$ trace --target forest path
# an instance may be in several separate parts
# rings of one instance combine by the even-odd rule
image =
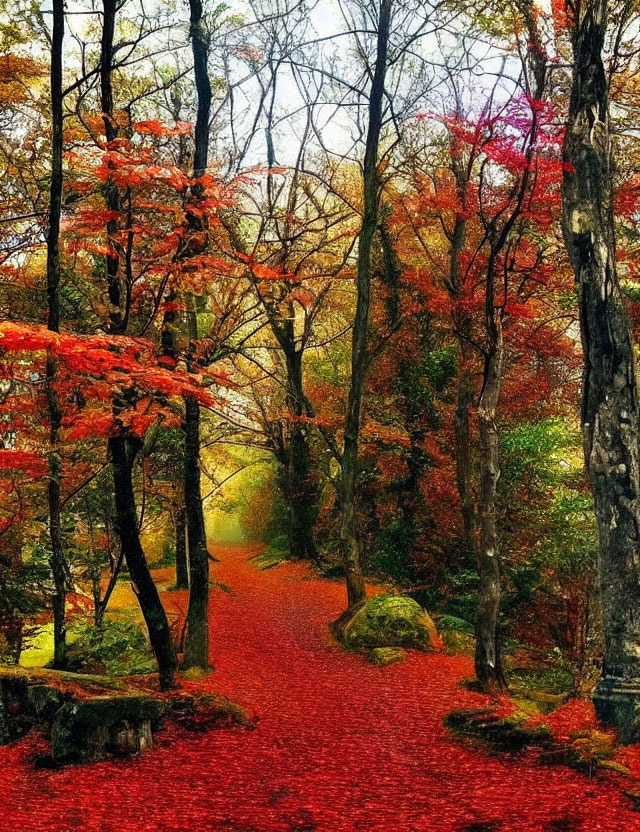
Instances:
[[[29,738],[0,751],[0,778],[3,808],[0,818],[1,832],[291,832],[622,832],[640,831],[640,817],[615,785],[585,777],[563,767],[541,768],[531,754],[511,760],[493,757],[455,742],[443,728],[443,718],[451,708],[481,706],[485,698],[458,687],[458,681],[472,672],[469,658],[411,652],[405,661],[383,668],[372,666],[361,657],[341,651],[326,635],[326,624],[343,609],[343,585],[314,578],[303,564],[286,564],[260,573],[247,559],[256,552],[245,546],[214,548],[220,563],[215,566],[215,578],[233,588],[233,594],[215,591],[212,601],[212,659],[217,667],[206,684],[240,702],[260,718],[254,731],[236,729],[164,738],[154,750],[133,760],[34,772],[25,754],[29,752]],[[164,598],[178,604],[178,592]]]

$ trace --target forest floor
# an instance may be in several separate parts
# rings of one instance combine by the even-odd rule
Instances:
[[[484,750],[464,745],[447,733],[442,720],[451,709],[483,706],[487,698],[460,687],[459,681],[473,672],[470,657],[410,652],[404,661],[385,667],[372,666],[363,657],[341,651],[327,635],[327,623],[341,612],[345,598],[342,584],[315,578],[303,564],[286,564],[260,572],[248,560],[257,550],[247,546],[216,547],[215,579],[231,587],[233,594],[217,590],[212,596],[211,655],[217,670],[201,682],[185,683],[199,689],[208,687],[243,704],[258,720],[254,731],[238,728],[191,734],[172,727],[161,733],[156,748],[134,759],[52,770],[34,770],[32,762],[40,741],[31,736],[0,750],[0,832],[294,832],[618,832],[640,831],[640,817],[615,781],[616,774],[605,772],[592,779],[562,766],[540,767],[533,751],[512,757],[492,756]],[[168,607],[179,606],[185,599],[177,592],[163,594]]]

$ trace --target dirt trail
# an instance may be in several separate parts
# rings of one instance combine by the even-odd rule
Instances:
[[[597,832],[635,832],[640,829],[640,816],[616,787],[602,780],[592,781],[563,767],[541,768],[533,758],[499,759],[460,745],[443,730],[443,717],[451,708],[480,706],[485,699],[456,685],[473,670],[467,658],[412,653],[406,661],[382,669],[368,664],[361,657],[342,652],[326,637],[326,623],[341,611],[345,595],[341,584],[311,579],[303,565],[286,565],[259,573],[247,560],[253,552],[246,547],[218,547],[215,578],[233,588],[233,595],[215,591],[212,602],[212,688],[236,699],[260,717],[255,731],[217,731],[162,741],[156,749],[135,760],[33,772],[26,756],[33,751],[28,738],[0,752],[1,832],[266,832]]]

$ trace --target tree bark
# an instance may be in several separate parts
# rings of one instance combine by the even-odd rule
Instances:
[[[135,495],[133,487],[133,467],[136,456],[142,445],[141,439],[119,435],[109,438],[108,444],[111,457],[114,481],[117,530],[135,593],[148,629],[150,642],[158,664],[160,687],[165,690],[174,686],[174,675],[177,668],[177,656],[173,637],[168,624],[167,616],[150,572],[140,540]]]
[[[501,588],[499,538],[497,526],[497,486],[500,475],[499,441],[497,420],[499,400],[504,373],[505,353],[503,329],[504,304],[496,303],[496,286],[499,256],[504,253],[515,225],[522,214],[523,203],[528,193],[539,125],[537,110],[532,106],[531,125],[524,144],[525,166],[512,191],[514,202],[512,210],[501,225],[495,218],[491,220],[485,288],[485,332],[483,381],[478,404],[479,458],[479,489],[477,511],[480,539],[476,549],[479,583],[475,628],[476,632],[475,671],[481,687],[487,690],[504,690],[507,686],[502,664],[499,625]],[[546,78],[546,59],[537,24],[537,16],[531,0],[521,0],[520,9],[524,15],[528,36],[527,65],[529,72],[525,74],[528,95],[534,100],[540,100],[544,93]],[[505,268],[504,282],[509,280],[509,271]],[[507,284],[502,296],[507,297]]]
[[[187,558],[186,531],[186,512],[184,506],[180,506],[176,511],[175,520],[175,547],[176,569],[176,587],[179,589],[189,589]]]
[[[454,425],[456,471],[456,482],[463,525],[463,536],[465,555],[471,562],[476,562],[476,541],[477,519],[473,488],[473,450],[469,410],[473,405],[475,398],[471,373],[465,366],[465,351],[461,344],[459,352],[459,368]]]
[[[602,58],[607,24],[607,0],[586,0],[581,6],[572,33],[574,67],[564,147],[563,204],[563,232],[576,279],[584,361],[581,415],[586,466],[592,490],[598,531],[598,566],[605,644],[600,693],[618,682],[640,681],[640,594],[638,590],[640,570],[640,476],[638,437],[640,422],[633,335],[616,269],[616,250],[613,210],[613,179],[608,108],[608,85]],[[616,709],[610,715],[617,723],[621,713]]]
[[[208,627],[209,563],[200,482],[200,407],[196,401],[186,398],[184,429],[185,434],[184,455],[184,495],[188,537],[189,579],[189,598],[184,663],[186,667],[195,666],[208,669]],[[208,162],[209,126],[212,93],[208,72],[208,36],[204,28],[202,0],[189,0],[190,14],[190,32],[194,65],[194,75],[197,94],[197,111],[194,141],[193,174],[196,179],[205,175]],[[192,354],[198,337],[196,313],[191,299],[187,314],[189,345],[188,369],[192,370]],[[190,214],[187,208],[187,222],[190,230],[203,230],[202,219]],[[196,199],[202,192],[202,186],[198,184],[191,189]]]
[[[296,349],[293,329],[291,326],[291,338],[286,341],[280,340],[285,354],[287,372],[288,404],[294,418],[290,426],[290,430],[284,489],[289,511],[289,554],[292,559],[303,559],[318,562],[319,558],[314,532],[314,526],[316,518],[317,482],[312,469],[310,448],[304,426],[297,420],[301,417],[308,415],[305,401],[302,370],[302,350]]]
[[[118,135],[118,127],[114,117],[113,91],[112,82],[113,45],[115,26],[116,0],[103,0],[102,31],[100,61],[100,80],[101,102],[107,147]],[[115,253],[106,257],[106,272],[109,307],[110,330],[116,333],[123,332],[122,295],[119,274],[119,255]],[[105,184],[105,199],[107,210],[116,212],[120,210],[120,191],[110,177]],[[114,218],[107,221],[107,234],[110,242],[118,230],[118,220]]]
[[[479,582],[476,621],[475,673],[482,689],[503,689],[506,685],[502,664],[498,625],[501,590],[499,554],[499,542],[496,513],[497,488],[500,472],[498,433],[496,418],[503,373],[504,349],[501,321],[494,310],[493,335],[494,343],[487,358],[484,383],[478,406],[478,420],[480,463],[480,475],[478,509],[480,533],[480,545],[476,548]]]
[[[363,170],[363,218],[359,237],[356,281],[357,297],[352,339],[351,373],[345,418],[342,463],[341,503],[342,507],[341,530],[341,545],[349,608],[362,604],[366,599],[366,595],[357,528],[356,499],[360,426],[363,392],[369,360],[367,343],[370,301],[372,247],[378,223],[379,205],[379,188],[378,157],[382,118],[392,0],[380,0],[376,57],[368,107],[368,125]]]
[[[53,25],[51,45],[51,75],[52,146],[49,221],[47,240],[47,268],[48,329],[59,333],[60,321],[59,289],[60,277],[60,259],[59,242],[62,205],[63,171],[62,167],[63,137],[62,50],[64,34],[64,0],[53,0]],[[53,666],[58,669],[64,666],[66,659],[66,603],[67,567],[62,534],[60,490],[61,463],[58,447],[59,432],[62,416],[58,395],[54,387],[57,370],[55,359],[49,354],[46,366],[47,394],[50,428],[50,437],[48,497],[49,528],[51,547],[50,561],[54,586],[53,609],[54,635],[54,651]]]

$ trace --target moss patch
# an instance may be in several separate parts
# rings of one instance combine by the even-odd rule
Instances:
[[[532,746],[550,747],[552,743],[552,733],[546,725],[527,726],[525,716],[519,715],[505,718],[497,716],[493,711],[486,709],[464,710],[450,712],[445,721],[446,727],[462,738],[481,741],[497,751],[516,753]]]
[[[258,569],[262,571],[275,567],[288,559],[288,553],[282,550],[274,549],[267,549],[267,550],[258,554],[251,558],[249,562],[253,564]]]
[[[407,654],[402,648],[388,647],[378,647],[367,651],[366,655],[370,662],[379,666],[384,666],[403,660]]]
[[[383,647],[401,647],[427,650],[438,640],[437,632],[432,620],[417,602],[405,596],[382,594],[371,598],[360,608],[346,624],[341,632],[344,645],[352,649],[369,649]]]

